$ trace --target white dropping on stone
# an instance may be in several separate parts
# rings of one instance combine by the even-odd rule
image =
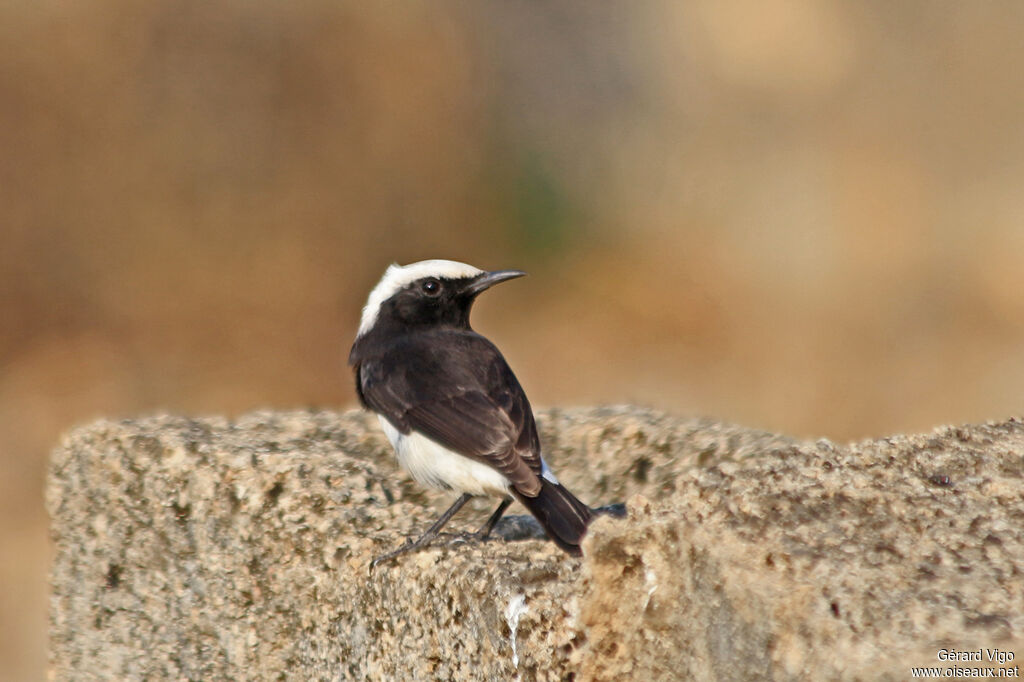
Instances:
[[[656,574],[649,568],[645,568],[644,578],[645,576],[645,586],[648,588],[645,601],[642,610],[646,610],[654,593],[658,587]]]
[[[529,610],[525,603],[525,595],[521,594],[516,594],[510,600],[505,610],[504,615],[510,630],[510,639],[513,657],[513,665],[518,670],[519,657],[518,656],[516,640],[517,629],[521,616]]]

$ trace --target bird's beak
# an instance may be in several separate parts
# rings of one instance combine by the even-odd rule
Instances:
[[[471,296],[475,296],[494,285],[507,280],[525,276],[525,272],[518,270],[501,270],[483,273],[473,280],[467,287],[466,292]]]

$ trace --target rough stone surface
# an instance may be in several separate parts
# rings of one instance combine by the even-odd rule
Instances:
[[[600,518],[585,542],[583,559],[570,559],[545,540],[449,542],[368,572],[369,560],[424,528],[453,498],[424,491],[399,472],[376,422],[356,412],[253,413],[236,421],[166,417],[90,424],[69,434],[53,454],[47,495],[55,553],[52,574],[50,673],[53,679],[327,680],[516,679],[908,679],[911,666],[954,665],[935,660],[939,648],[1012,650],[1016,661],[955,664],[1012,668],[1024,658],[1024,427],[1014,420],[838,446],[827,441],[810,443],[704,420],[680,419],[636,407],[545,411],[539,415],[546,455],[566,485],[591,504],[627,500],[631,514],[624,520]],[[453,520],[454,528],[474,529],[490,510],[483,504]]]

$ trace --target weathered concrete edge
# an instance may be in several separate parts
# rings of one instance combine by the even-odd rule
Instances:
[[[658,515],[671,514],[671,509],[652,505],[646,505],[640,500],[632,497],[633,501],[634,513],[629,522],[600,521],[595,527],[591,537],[587,540],[591,547],[590,555],[595,558],[593,563],[589,558],[584,560],[583,569],[591,575],[595,572],[597,559],[606,554],[599,547],[610,547],[616,543],[627,542],[636,538],[636,528],[652,520]],[[874,645],[865,648],[862,654],[853,657],[860,660],[839,668],[842,677],[872,679],[880,676],[879,666],[887,657],[886,651]],[[720,545],[715,538],[702,537],[702,531],[698,526],[690,529],[687,535],[691,539],[690,546],[699,556],[702,552],[712,559],[711,563],[721,566],[739,563],[736,557],[728,553],[723,554]],[[788,647],[775,645],[772,651],[791,652],[781,656],[773,663],[792,673],[799,675],[806,665],[814,661],[816,652],[792,653],[793,647]],[[589,643],[601,641],[598,636],[590,636],[586,646],[573,655],[573,659],[587,670],[586,661],[590,653],[600,653],[589,648]],[[796,604],[800,603],[798,599],[793,599],[796,586],[787,583],[783,580],[778,592],[791,598]],[[644,606],[643,611],[647,612],[649,607],[656,613],[658,609],[657,595],[660,593],[656,590]],[[650,587],[644,582],[636,603],[643,603],[643,596]],[[590,627],[586,619],[586,610],[584,606],[579,613],[583,627]],[[674,519],[670,525],[682,528],[685,520]],[[902,666],[903,662],[898,654],[888,654]],[[648,580],[643,572],[633,574],[637,579]],[[503,598],[510,596],[511,592],[506,591],[495,595]],[[649,614],[645,613],[639,620],[642,628],[644,620],[649,618]],[[882,664],[881,668],[895,671],[897,668]],[[755,603],[761,593],[756,593],[751,596]],[[646,564],[656,563],[655,559],[645,559]],[[597,678],[600,674],[599,669],[591,670]],[[516,550],[526,549],[525,545],[512,548]],[[719,568],[712,572],[722,574],[723,570]],[[729,581],[724,579],[723,583],[728,589]],[[759,661],[758,656],[751,656],[751,660]],[[608,551],[606,556],[612,556],[614,552]],[[743,581],[733,581],[737,585],[741,585]],[[744,622],[751,622],[755,619],[747,618]],[[766,603],[772,600],[765,598]],[[695,656],[695,660],[699,660],[699,656]],[[962,647],[964,643],[957,643]]]

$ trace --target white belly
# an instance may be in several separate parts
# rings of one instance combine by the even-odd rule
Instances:
[[[382,416],[378,415],[383,430],[395,449],[400,465],[410,473],[415,480],[424,485],[440,489],[449,489],[474,495],[491,495],[501,497],[509,495],[510,481],[495,469],[454,452],[414,431],[404,435]]]

